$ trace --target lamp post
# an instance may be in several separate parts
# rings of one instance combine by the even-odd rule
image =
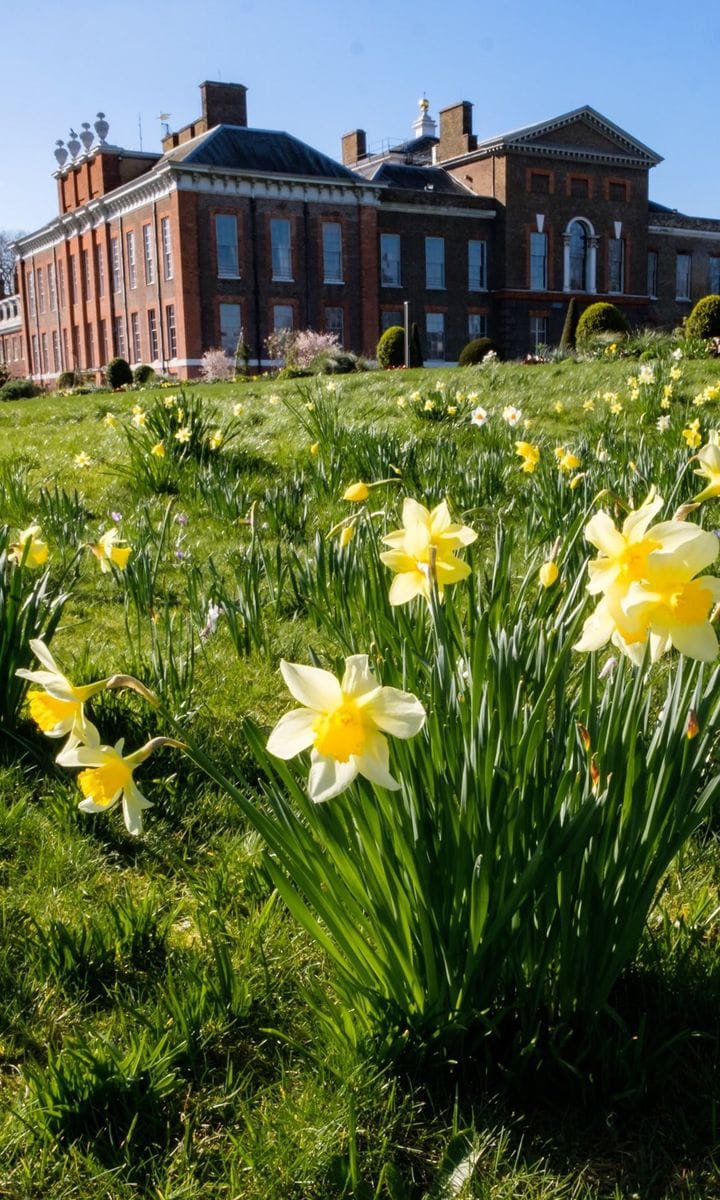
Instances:
[[[406,369],[410,364],[410,328],[409,315],[410,305],[408,300],[403,301],[404,319],[404,360]]]

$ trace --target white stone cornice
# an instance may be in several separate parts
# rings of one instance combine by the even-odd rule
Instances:
[[[714,241],[720,244],[720,229],[714,230],[693,229],[684,227],[674,226],[666,226],[648,225],[648,235],[662,235],[692,239],[709,240]]]
[[[200,164],[170,163],[178,190],[212,194],[232,195],[245,198],[266,199],[282,199],[320,203],[327,202],[337,205],[355,206],[359,203],[369,207],[377,207],[380,187],[368,181],[338,180],[299,176],[263,174],[255,172],[216,168]]]
[[[429,204],[420,202],[416,204],[397,202],[386,202],[382,201],[381,208],[383,212],[388,211],[408,214],[419,213],[426,215],[451,216],[483,220],[495,220],[497,215],[494,210],[480,209],[465,207],[455,207],[448,205],[441,205]]]

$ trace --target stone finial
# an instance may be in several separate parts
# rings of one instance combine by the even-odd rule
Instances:
[[[89,151],[94,139],[94,135],[88,122],[83,122],[81,126],[81,130],[79,137],[86,152]]]
[[[61,139],[56,140],[56,148],[54,152],[55,157],[61,170],[64,165],[68,158],[68,151],[65,147],[64,141]]]
[[[94,124],[94,128],[101,146],[105,144],[109,130],[109,124],[105,118],[105,114],[101,112],[96,113],[97,118]]]
[[[81,143],[76,132],[71,128],[67,144],[67,148],[72,158],[75,159],[81,148]]]

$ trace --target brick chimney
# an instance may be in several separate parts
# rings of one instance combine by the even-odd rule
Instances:
[[[354,165],[361,159],[367,157],[366,138],[366,131],[358,129],[343,136],[341,141],[342,149],[342,159],[343,165],[350,166]]]
[[[472,103],[463,101],[441,110],[439,115],[440,129],[440,137],[436,156],[438,162],[454,158],[470,152],[477,147],[477,138],[472,131]]]
[[[246,98],[247,88],[241,84],[206,81],[200,85],[202,100],[202,117],[206,130],[222,124],[247,127],[247,107]]]

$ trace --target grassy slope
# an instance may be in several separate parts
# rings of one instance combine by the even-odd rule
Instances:
[[[225,800],[166,756],[144,777],[156,805],[142,844],[127,838],[119,820],[93,820],[76,813],[74,784],[53,767],[46,746],[27,729],[28,751],[10,750],[0,781],[0,920],[0,1194],[12,1197],[310,1197],[359,1196],[418,1197],[466,1151],[477,1150],[478,1167],[467,1194],[485,1197],[702,1196],[720,1194],[715,1172],[718,1044],[719,955],[708,916],[716,905],[719,865],[712,830],[672,878],[640,964],[615,1001],[627,1028],[608,1023],[604,1055],[589,1055],[584,1082],[574,1081],[558,1048],[528,1077],[508,1046],[506,1058],[516,1075],[443,1062],[412,1078],[380,1075],[328,1041],[311,997],[325,976],[317,954],[273,900],[262,869],[262,851]],[[211,515],[188,475],[175,498],[145,496],[117,470],[127,458],[125,437],[102,422],[107,410],[124,418],[151,393],[41,399],[0,408],[0,516],[18,529],[37,516],[41,487],[78,488],[90,541],[119,510],[132,545],[160,524],[171,501],[166,552],[158,586],[158,604],[182,611],[190,567],[205,586],[209,554],[228,578],[251,535],[244,519],[254,498],[260,526],[269,514],[263,498],[295,483],[297,496],[286,532],[301,546],[348,513],[340,490],[359,476],[354,458],[332,488],[317,486],[327,448],[311,456],[312,437],[274,396],[297,396],[294,384],[255,383],[212,388],[209,401],[228,416],[235,401],[243,404],[247,507],[237,521]],[[237,722],[246,711],[268,725],[284,707],[276,660],[325,648],[310,622],[279,613],[262,648],[238,657],[223,626],[197,659],[193,703],[218,756],[242,764]],[[603,428],[604,415],[584,412],[582,403],[609,390],[626,395],[627,363],[565,364],[534,368],[506,366],[495,372],[443,372],[449,386],[476,391],[488,409],[516,404],[533,422],[525,436],[573,444]],[[64,555],[77,579],[54,645],[59,659],[87,678],[121,669],[149,670],[150,615],[129,647],[121,598],[113,577],[101,577],[90,554]],[[463,422],[422,420],[396,399],[430,383],[426,373],[351,378],[342,383],[341,422],[401,448],[419,438],[419,458],[444,443],[463,466],[483,432]],[[125,705],[108,696],[95,710],[104,732],[129,732]],[[688,363],[681,391],[686,400],[719,375],[715,364]],[[489,496],[473,513],[473,523],[490,534],[497,509]],[[523,494],[514,459],[496,502]],[[128,740],[154,732],[138,704]],[[439,500],[446,489],[429,472],[428,495]],[[94,461],[83,470],[73,463],[81,450]],[[627,403],[634,429],[643,405]]]

